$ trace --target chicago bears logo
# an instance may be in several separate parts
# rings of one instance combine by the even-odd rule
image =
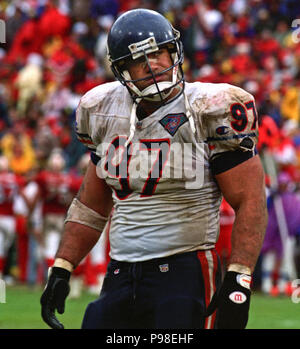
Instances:
[[[184,113],[180,113],[178,114],[169,114],[164,117],[159,121],[160,123],[168,133],[172,136],[174,136],[177,131],[181,125],[182,126],[186,121],[187,123],[188,119]]]

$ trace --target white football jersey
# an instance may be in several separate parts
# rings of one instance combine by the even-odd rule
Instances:
[[[167,256],[178,253],[213,248],[219,236],[219,209],[222,195],[211,173],[210,160],[223,152],[239,149],[253,152],[257,139],[257,117],[253,97],[242,89],[228,84],[186,83],[185,92],[189,102],[195,129],[193,129],[187,116],[185,99],[183,94],[172,102],[162,107],[140,122],[137,118],[133,139],[126,145],[130,131],[130,117],[132,106],[132,101],[127,89],[118,82],[113,82],[98,86],[82,96],[76,116],[77,137],[93,152],[98,156],[97,173],[99,177],[104,178],[113,191],[114,208],[110,228],[110,257],[120,261],[140,261]]]

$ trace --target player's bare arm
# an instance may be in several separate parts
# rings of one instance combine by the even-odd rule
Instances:
[[[235,211],[236,217],[232,233],[232,252],[230,264],[239,264],[250,268],[252,274],[259,255],[263,241],[267,222],[267,213],[265,192],[264,185],[264,173],[258,154],[252,158],[227,171],[220,174],[216,175],[216,179],[221,190],[225,198]]]
[[[81,260],[85,257],[95,244],[101,235],[101,231],[85,225],[75,222],[70,221],[66,222],[65,227],[60,245],[55,258],[61,258],[71,263],[74,267],[78,265]],[[108,217],[112,207],[112,201],[111,190],[107,185],[105,181],[97,176],[96,167],[92,162],[90,162],[82,184],[77,196],[77,200],[78,200],[87,207],[101,215],[103,217]]]

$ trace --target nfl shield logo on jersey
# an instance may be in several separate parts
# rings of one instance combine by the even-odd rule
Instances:
[[[159,265],[159,268],[161,272],[168,272],[169,270],[169,265],[167,264],[161,264],[163,265]]]
[[[188,119],[186,115],[182,113],[178,113],[180,114],[169,114],[167,115],[159,121],[160,123],[170,135],[174,136],[180,126],[182,126],[186,121],[187,123]]]

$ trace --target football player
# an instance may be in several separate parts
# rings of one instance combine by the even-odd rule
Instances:
[[[99,298],[88,305],[81,328],[246,328],[251,292],[250,288],[251,278],[262,244],[267,219],[263,169],[255,148],[257,140],[257,115],[253,96],[239,88],[228,84],[185,83],[182,66],[183,50],[179,34],[161,14],[151,10],[135,9],[124,13],[113,24],[108,36],[108,56],[117,81],[97,86],[82,97],[77,110],[77,135],[92,153],[90,163],[78,195],[69,207],[62,239],[41,300],[43,320],[52,328],[63,328],[54,312],[63,313],[69,289],[68,281],[73,270],[99,239],[113,207],[109,233],[111,258]],[[232,233],[232,251],[226,273],[222,279],[215,246],[219,233],[219,210],[222,194],[235,211],[235,221]]]
[[[38,186],[38,189],[32,202],[33,208],[38,200],[42,200],[43,227],[44,231],[44,251],[46,264],[50,267],[54,261],[55,253],[58,247],[61,232],[63,228],[65,216],[69,205],[79,188],[80,187],[79,180],[63,170],[65,170],[65,161],[63,156],[59,150],[54,150],[49,157],[46,168],[42,170],[36,175],[34,179]]]
[[[0,277],[1,279],[4,273],[7,256],[9,250],[13,244],[16,237],[16,232],[18,224],[18,221],[15,210],[15,202],[18,195],[25,199],[23,193],[23,189],[25,185],[25,181],[23,177],[14,173],[10,170],[9,161],[3,154],[0,157]]]

